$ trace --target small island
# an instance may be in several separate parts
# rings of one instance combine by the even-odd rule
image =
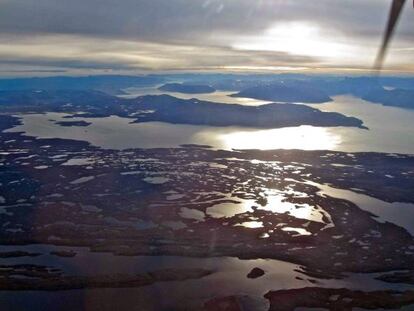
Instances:
[[[54,123],[57,124],[61,126],[68,127],[86,127],[92,124],[92,123],[81,120],[82,121],[59,121]]]
[[[161,91],[172,92],[190,94],[214,93],[216,91],[213,87],[206,85],[187,84],[177,83],[167,83],[169,84],[165,84],[157,89]]]

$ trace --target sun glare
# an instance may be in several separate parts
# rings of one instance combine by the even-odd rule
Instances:
[[[233,45],[235,49],[245,50],[274,51],[284,52],[295,55],[301,55],[315,57],[335,58],[351,54],[352,47],[338,41],[339,35],[335,35],[328,33],[317,26],[312,24],[295,22],[291,23],[278,24],[266,30],[264,34],[254,37],[245,38]]]
[[[316,150],[334,150],[341,142],[341,137],[329,131],[329,129],[310,126],[301,126],[297,127],[253,131],[240,131],[232,133],[224,134],[219,137],[224,147],[230,149],[260,149],[264,150],[275,149],[293,149]]]

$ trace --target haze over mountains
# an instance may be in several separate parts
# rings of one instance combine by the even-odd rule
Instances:
[[[62,76],[38,78],[35,78],[0,79],[0,90],[69,90],[97,90],[112,94],[117,94],[122,93],[121,89],[133,86],[139,87],[156,85],[163,82],[164,78],[160,76],[149,75],[145,76],[132,76],[110,75],[98,75],[96,76],[90,76],[72,77]]]
[[[414,78],[408,77],[354,77],[315,75],[287,74],[268,75],[224,74],[167,74],[165,75],[122,76],[57,77],[13,79],[0,79],[0,90],[96,90],[111,94],[122,94],[124,89],[131,87],[156,86],[162,91],[169,92],[179,92],[189,94],[209,93],[215,90],[224,91],[235,91],[234,96],[251,98],[279,102],[287,102],[320,103],[330,101],[332,96],[341,95],[350,95],[385,105],[414,109]],[[172,82],[170,81],[180,81],[181,83]]]

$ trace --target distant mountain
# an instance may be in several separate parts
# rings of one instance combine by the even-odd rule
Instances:
[[[413,90],[414,88],[414,78],[412,77],[380,77],[380,82],[383,86],[390,87],[405,89],[409,89]]]
[[[294,84],[291,80],[288,84],[283,82],[261,85],[245,89],[236,94],[230,95],[233,97],[244,97],[271,101],[284,102],[288,102],[292,103],[296,102],[311,103],[321,103],[333,100],[327,95],[327,93],[309,83],[298,81]]]
[[[118,94],[122,94],[122,90],[129,87],[152,86],[165,82],[164,77],[152,75],[140,76],[130,76],[108,75],[99,75],[97,76],[72,77],[60,76],[54,77],[32,78],[0,79],[0,90],[65,90],[96,90],[115,95]]]
[[[122,99],[99,91],[89,90],[15,90],[13,91],[0,91],[0,111],[23,112],[31,111],[36,112],[54,111],[58,112],[75,111],[89,111],[93,110],[98,111],[114,110],[118,109]]]
[[[104,75],[75,77],[61,76],[37,78],[28,78],[0,79],[0,91],[33,91],[37,90],[58,91],[65,90],[100,91],[107,94],[116,95],[122,94],[124,89],[130,87],[147,87],[156,86],[169,81],[180,81],[180,83],[170,83],[163,85],[162,90],[189,94],[208,93],[218,90],[240,92],[232,96],[240,96],[279,102],[292,102],[317,103],[329,101],[331,96],[342,95],[350,95],[386,105],[413,109],[411,102],[412,95],[409,90],[414,90],[414,77],[406,76],[386,76],[380,77],[370,76],[350,77],[327,75],[277,74],[204,74],[185,73],[187,74],[169,74],[130,76],[118,75]],[[398,96],[398,100],[394,100],[393,96]],[[388,93],[391,90],[395,92]]]
[[[6,91],[0,92],[0,112],[7,112],[11,113],[32,111],[37,112],[67,112],[78,116],[101,117],[114,115],[136,119],[134,122],[144,122],[157,121],[180,124],[185,124],[219,126],[239,126],[263,128],[275,128],[304,125],[325,126],[346,126],[363,128],[363,122],[359,119],[332,112],[324,112],[304,105],[284,104],[271,104],[254,107],[234,104],[224,104],[202,101],[195,99],[186,100],[167,95],[149,96],[143,96],[132,99],[120,98],[96,91],[63,90],[61,91]]]
[[[357,97],[361,97],[368,93],[368,92],[382,90],[384,86],[382,86],[377,78],[369,77],[359,77],[351,78],[346,77],[339,79],[331,79],[315,80],[311,82],[317,87],[324,89],[330,96],[339,95],[352,95]]]
[[[360,98],[364,100],[385,105],[410,109],[414,109],[414,80],[406,78],[385,78],[360,77],[356,78],[345,78],[338,80],[326,80],[319,86],[324,88],[329,95],[338,95],[349,94]],[[384,84],[388,85],[405,86],[412,88],[395,88],[387,89],[383,86]]]
[[[177,83],[168,83],[158,88],[159,90],[169,92],[176,92],[190,94],[212,93],[216,90],[210,86],[206,85],[187,84]]]
[[[391,90],[382,89],[380,90],[372,90],[361,97],[363,99],[371,102],[380,103],[386,106],[391,106],[412,109],[414,109],[414,90],[399,89],[395,89]]]

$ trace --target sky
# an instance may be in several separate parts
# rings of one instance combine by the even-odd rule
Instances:
[[[0,76],[114,73],[125,73],[179,71],[226,71],[269,72],[292,71],[315,72],[364,72],[372,68],[385,26],[391,0],[145,0],[0,0]],[[384,69],[391,72],[402,73],[414,73],[414,9],[409,2],[405,7],[387,58]]]

